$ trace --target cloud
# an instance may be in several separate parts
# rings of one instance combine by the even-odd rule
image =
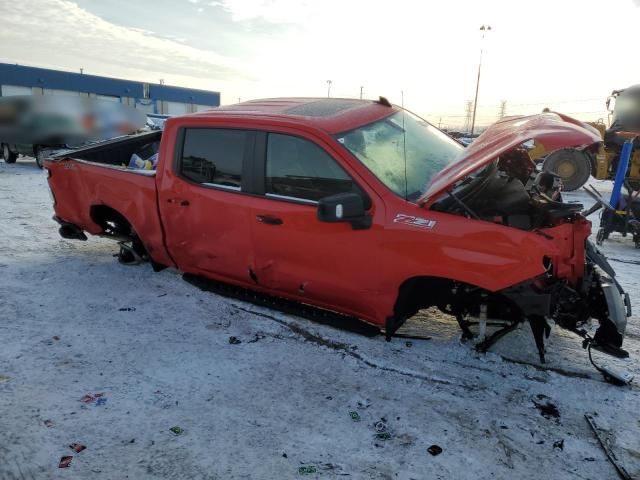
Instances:
[[[82,66],[88,71],[99,73],[109,69],[111,75],[124,77],[130,75],[152,79],[167,78],[171,76],[212,80],[233,78],[246,79],[251,77],[245,73],[249,70],[237,60],[212,51],[196,48],[171,39],[157,36],[145,29],[122,27],[109,22],[81,8],[77,4],[64,0],[26,0],[15,3],[0,2],[0,16],[5,23],[17,27],[0,29],[0,42],[3,46],[3,54],[11,53],[11,61],[23,63],[55,66],[72,66],[73,70]]]

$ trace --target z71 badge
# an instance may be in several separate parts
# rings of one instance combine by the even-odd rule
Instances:
[[[437,222],[435,220],[431,220],[413,216],[402,214],[397,214],[393,221],[395,223],[400,223],[412,225],[421,228],[430,229],[434,228]]]

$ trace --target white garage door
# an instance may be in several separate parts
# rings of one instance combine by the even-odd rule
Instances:
[[[166,102],[166,113],[170,115],[182,115],[188,113],[187,107],[188,105],[183,103],[175,102]]]
[[[0,88],[0,94],[5,97],[9,96],[24,95],[32,95],[32,88],[30,87],[15,86],[9,85],[2,85]]]
[[[79,92],[63,90],[55,89],[44,89],[44,94],[47,95],[53,95],[72,96],[79,96]]]

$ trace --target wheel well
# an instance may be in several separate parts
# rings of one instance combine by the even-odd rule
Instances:
[[[457,282],[444,278],[423,276],[425,277],[413,277],[403,282],[399,288],[398,294],[394,308],[394,313],[397,318],[407,318],[415,314],[419,310],[431,306],[445,306],[452,295],[452,291]]]
[[[123,237],[123,239],[133,239],[135,233],[129,221],[120,213],[114,209],[106,205],[93,205],[90,210],[90,216],[93,222],[101,227],[104,234],[116,237]]]
[[[485,304],[493,318],[510,319],[517,318],[523,314],[522,306],[524,301],[533,298],[527,283],[496,292],[491,292],[480,287],[449,279],[438,277],[421,276],[408,279],[400,285],[394,309],[394,318],[390,321],[399,326],[408,318],[416,314],[418,310],[430,307],[436,307],[445,313],[453,316],[469,314],[478,315],[480,305]],[[537,302],[542,303],[542,299],[532,294]]]

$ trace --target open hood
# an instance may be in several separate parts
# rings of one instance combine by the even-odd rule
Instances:
[[[563,148],[571,148],[588,146],[603,141],[600,133],[593,127],[563,114],[551,112],[528,116],[509,117],[492,125],[465,149],[459,158],[435,176],[418,202],[421,206],[429,206],[444,192],[457,182],[496,159],[503,154],[529,140],[534,140],[548,153]]]

